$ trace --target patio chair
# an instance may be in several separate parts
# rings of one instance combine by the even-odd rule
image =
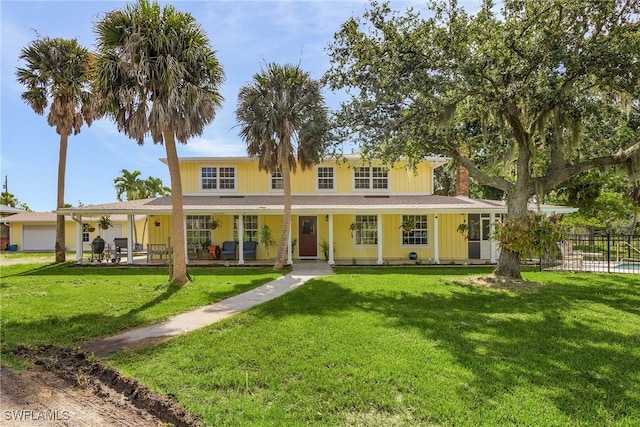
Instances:
[[[245,259],[249,259],[256,260],[256,256],[257,242],[255,241],[246,241],[244,242],[243,243],[243,258]]]
[[[236,252],[237,242],[233,241],[224,241],[220,252],[220,259],[236,259]]]
[[[559,242],[558,244],[562,257],[562,269],[581,270],[583,266],[583,260],[584,256],[581,251],[574,251],[571,242]]]

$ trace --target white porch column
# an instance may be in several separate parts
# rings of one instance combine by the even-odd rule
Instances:
[[[187,265],[189,264],[188,253],[187,230],[187,226],[186,215],[183,215],[182,221],[183,223],[183,233],[184,239],[183,241],[185,258],[185,262]]]
[[[80,215],[76,220],[76,244],[75,261],[78,265],[82,262],[83,254],[83,227],[82,218]]]
[[[493,213],[490,213],[490,232],[491,236],[490,241],[490,262],[492,263],[496,263],[496,261],[497,241],[493,238],[495,231],[495,213],[491,212]]]
[[[438,214],[434,214],[434,227],[433,238],[434,242],[433,243],[434,247],[433,252],[433,260],[434,264],[440,264],[439,253],[439,223]]]
[[[238,265],[244,265],[243,242],[244,229],[243,224],[243,216],[241,213],[238,217],[238,255],[239,253]]]
[[[334,257],[334,240],[333,219],[333,214],[329,214],[328,216],[329,220],[328,224],[329,230],[329,256],[328,263],[329,265],[333,265],[335,264]]]
[[[293,264],[292,257],[292,236],[291,218],[290,216],[289,227],[288,239],[287,252],[287,262],[288,266]]]
[[[378,258],[376,264],[381,266],[384,262],[383,261],[383,236],[382,229],[383,231],[382,222],[382,215],[378,214],[377,217],[377,246]]]
[[[127,234],[127,264],[133,264],[133,249],[135,245],[135,242],[133,242],[135,234],[134,231],[134,226],[133,215],[129,214],[127,216],[127,229],[128,227]]]

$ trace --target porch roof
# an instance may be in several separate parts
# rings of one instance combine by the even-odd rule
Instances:
[[[505,202],[473,199],[461,196],[455,197],[432,195],[380,195],[372,194],[358,195],[351,194],[347,195],[292,195],[292,213],[297,214],[384,213],[420,213],[424,212],[459,213],[499,213],[506,212]],[[226,214],[281,214],[284,203],[284,195],[189,195],[183,196],[183,208],[185,214],[209,214],[213,213]],[[106,214],[171,214],[172,197],[135,200],[95,205],[89,205],[59,209],[60,214],[94,215]],[[540,205],[540,212],[570,213],[578,210],[572,207]],[[531,210],[538,210],[538,205],[531,205]]]

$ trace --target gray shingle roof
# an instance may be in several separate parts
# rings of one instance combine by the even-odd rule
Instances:
[[[313,213],[336,213],[359,212],[367,213],[418,212],[506,212],[505,203],[501,202],[472,199],[465,197],[453,197],[434,195],[292,195],[292,212],[296,214]],[[229,214],[238,213],[250,213],[278,214],[282,213],[284,199],[283,195],[210,195],[188,195],[183,197],[184,214],[212,213],[216,212]],[[131,214],[171,214],[172,197],[135,200],[121,202],[61,209],[59,213],[96,214],[108,213]],[[543,207],[543,210],[569,212],[574,210],[572,207]]]

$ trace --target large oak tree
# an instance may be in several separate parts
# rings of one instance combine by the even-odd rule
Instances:
[[[638,20],[640,4],[637,0],[615,1],[589,0],[503,0],[499,8],[485,0],[477,13],[469,14],[454,2],[432,2],[429,10],[420,12],[410,9],[403,13],[394,12],[388,5],[374,2],[364,16],[345,21],[328,50],[333,65],[324,78],[332,89],[347,89],[350,97],[337,116],[340,137],[357,140],[364,154],[392,161],[402,156],[415,160],[429,154],[444,154],[466,167],[477,182],[506,192],[508,216],[526,216],[528,203],[535,194],[543,194],[584,171],[609,165],[625,165],[631,173],[638,171],[640,156],[640,105],[640,26]],[[519,254],[503,248],[495,275],[520,279]]]

